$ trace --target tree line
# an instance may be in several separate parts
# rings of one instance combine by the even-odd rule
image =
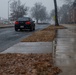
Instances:
[[[58,19],[59,23],[64,24],[62,23],[68,24],[66,23],[70,23],[69,20],[71,16],[70,14],[72,13],[73,16],[75,14],[71,12],[73,9],[72,7],[75,2],[75,6],[73,7],[76,7],[76,0],[60,0],[65,3],[60,7],[57,7],[58,11],[57,10],[58,14]],[[55,20],[55,16],[54,18],[55,15],[55,11],[54,13],[55,9],[53,9],[50,14],[50,17],[54,20]]]
[[[15,0],[11,3],[10,7],[11,11],[10,16],[10,20],[14,21],[18,19],[20,17],[22,17],[27,16],[29,8],[30,7],[25,6],[25,4],[21,4],[21,1],[20,0],[16,1]],[[36,3],[35,3],[33,7],[32,7],[30,11],[31,17],[35,19],[38,24],[39,21],[42,22],[46,21],[50,19],[49,16],[49,14],[48,14],[45,6],[43,5],[41,4],[43,3],[38,3],[40,2]]]
[[[45,22],[50,21],[51,23],[51,20],[54,20],[56,25],[57,25],[60,23],[68,23],[68,17],[69,11],[70,11],[72,6],[76,1],[76,0],[60,0],[65,3],[60,7],[57,7],[57,3],[55,2],[58,0],[54,0],[55,9],[54,9],[48,14],[46,7],[41,3],[37,2],[39,3],[35,3],[33,7],[32,7],[30,11],[31,17],[35,19],[37,24],[40,20],[40,22]],[[25,4],[21,4],[21,1],[20,0],[16,1],[15,0],[11,3],[10,7],[11,11],[10,16],[10,20],[14,21],[18,19],[20,17],[27,16],[29,8],[30,7],[25,6]],[[59,23],[58,22],[59,20]]]

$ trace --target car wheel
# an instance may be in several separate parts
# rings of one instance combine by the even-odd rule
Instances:
[[[35,27],[32,29],[35,30]]]
[[[18,31],[18,28],[15,28],[15,31]]]
[[[32,28],[31,26],[30,31],[33,31],[33,27]]]

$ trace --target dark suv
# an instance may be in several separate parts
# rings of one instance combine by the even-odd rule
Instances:
[[[18,19],[15,23],[15,31],[18,31],[18,29],[22,30],[25,29],[23,30],[29,29],[31,31],[35,30],[35,22],[34,24],[35,20],[34,22],[31,18],[27,17],[22,17]]]

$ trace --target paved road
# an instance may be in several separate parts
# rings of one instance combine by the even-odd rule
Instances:
[[[6,28],[0,29],[0,52],[1,52],[12,46],[17,43],[21,41],[20,40],[26,37],[27,37],[33,33],[37,31],[47,27],[49,25],[36,25],[36,30],[32,32],[26,31],[22,32],[18,32],[14,31],[14,28]]]

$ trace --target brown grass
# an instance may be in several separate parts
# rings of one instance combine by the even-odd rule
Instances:
[[[54,29],[53,31],[49,32],[51,31],[39,31],[26,38],[21,41],[23,42],[44,42],[42,41],[47,42],[52,41],[54,38],[55,34]]]
[[[30,36],[22,40],[21,42],[50,42],[54,40],[55,36],[55,30],[59,29],[63,29],[65,27],[61,26],[52,26],[54,25],[50,26],[40,31],[38,31],[34,33]]]
[[[53,62],[52,55],[53,54],[0,54],[0,75],[56,75],[62,71],[57,67],[55,67]]]
[[[66,27],[62,26],[57,26],[51,25],[46,28],[42,30],[52,30],[63,29]]]

